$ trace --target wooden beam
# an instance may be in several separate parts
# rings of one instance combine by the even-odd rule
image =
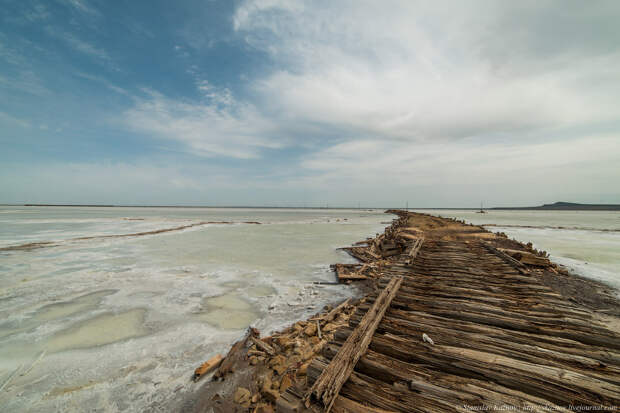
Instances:
[[[360,357],[365,353],[376,329],[397,292],[402,282],[402,277],[393,277],[377,298],[375,302],[362,319],[358,326],[345,342],[338,353],[323,371],[306,396],[306,405],[309,406],[311,398],[321,401],[325,407],[325,413],[329,412],[344,383],[347,381]]]
[[[421,237],[416,240],[411,249],[409,252],[408,263],[410,265],[412,264],[421,248],[424,242],[424,237]]]

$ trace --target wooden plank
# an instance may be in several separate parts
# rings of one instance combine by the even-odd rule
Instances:
[[[481,243],[486,249],[500,258],[515,268],[520,272],[526,275],[528,272],[524,264],[517,260],[513,258],[507,254],[500,251],[496,248],[492,246],[485,242]]]
[[[424,242],[424,237],[420,237],[414,244],[409,252],[408,263],[410,265],[413,263],[422,246]]]
[[[309,405],[311,398],[321,401],[325,407],[325,413],[329,412],[340,390],[349,377],[359,359],[366,351],[374,333],[382,318],[402,283],[402,277],[393,277],[377,298],[373,305],[362,319],[358,326],[341,347],[341,351],[334,358],[313,385],[306,397],[306,404]]]

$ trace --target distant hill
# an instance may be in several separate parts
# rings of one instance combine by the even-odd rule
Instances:
[[[556,202],[552,204],[545,204],[541,206],[525,207],[502,207],[488,208],[494,210],[577,210],[586,211],[590,210],[599,211],[620,211],[620,204],[584,204],[565,202]]]

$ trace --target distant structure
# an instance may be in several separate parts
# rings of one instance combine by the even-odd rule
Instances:
[[[481,202],[480,210],[476,213],[480,213],[483,214],[488,212],[484,211],[483,207],[483,203]]]

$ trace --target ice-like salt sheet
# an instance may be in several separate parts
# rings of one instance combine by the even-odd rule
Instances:
[[[0,218],[0,246],[33,241],[61,241],[57,247],[0,252],[0,383],[14,370],[26,371],[43,353],[42,357],[26,375],[17,374],[0,394],[0,411],[82,411],[85,405],[91,411],[176,411],[183,397],[197,388],[189,378],[196,366],[217,353],[224,353],[249,324],[267,333],[320,310],[323,305],[347,298],[354,293],[354,286],[314,286],[312,281],[330,281],[335,278],[328,264],[353,260],[338,249],[382,230],[388,217],[380,211],[144,208],[9,208]],[[179,231],[132,238],[89,239],[75,242],[66,239],[103,234],[118,234],[167,228],[204,221],[258,221],[264,224],[205,225]]]
[[[204,301],[207,311],[198,317],[217,327],[225,329],[239,329],[247,327],[260,316],[256,308],[248,302],[233,294],[228,293],[220,296],[207,298]]]
[[[106,313],[78,323],[56,334],[47,342],[46,347],[50,352],[61,351],[71,349],[88,348],[112,343],[131,338],[139,337],[148,334],[148,330],[144,324],[145,309],[135,309],[117,314],[111,313]]]
[[[33,316],[33,322],[40,323],[72,315],[78,313],[83,313],[93,309],[97,306],[103,297],[114,293],[118,290],[103,290],[80,296],[72,300],[68,301],[50,304],[44,306],[37,310]]]

